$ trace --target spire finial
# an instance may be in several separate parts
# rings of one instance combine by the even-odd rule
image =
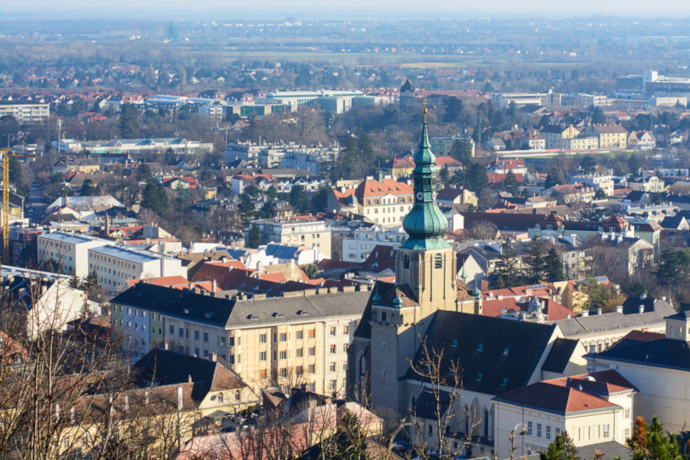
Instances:
[[[423,100],[423,121],[426,125],[426,116],[428,112],[427,107],[427,100],[425,97]]]

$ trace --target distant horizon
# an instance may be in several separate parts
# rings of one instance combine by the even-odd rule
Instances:
[[[277,0],[257,0],[252,8],[229,8],[226,3],[215,0],[209,0],[191,7],[177,0],[150,0],[143,5],[132,0],[115,2],[105,1],[95,8],[93,3],[82,0],[64,0],[57,9],[54,2],[46,0],[28,0],[27,2],[4,5],[2,21],[27,20],[67,20],[71,19],[88,20],[151,20],[156,21],[177,20],[227,21],[242,19],[283,20],[287,17],[294,17],[302,21],[341,20],[434,20],[520,19],[533,18],[562,20],[571,18],[575,20],[596,17],[603,17],[627,19],[667,19],[676,23],[690,22],[690,8],[687,0],[659,0],[655,3],[639,0],[611,0],[604,2],[593,0],[581,0],[578,4],[566,3],[565,7],[543,0],[532,0],[516,7],[516,3],[506,0],[493,0],[482,6],[472,6],[460,5],[444,0],[434,3],[432,10],[422,2],[406,0],[378,0],[372,3],[359,0],[353,0],[344,7],[324,7],[324,3],[313,0],[304,0],[286,9],[285,3]]]

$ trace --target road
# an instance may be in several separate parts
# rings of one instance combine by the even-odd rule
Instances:
[[[42,191],[40,187],[37,183],[33,183],[31,187],[29,195],[31,202],[31,206],[27,209],[25,211],[30,218],[31,223],[39,223],[48,204],[45,200]],[[33,212],[29,212],[29,209],[33,209]]]

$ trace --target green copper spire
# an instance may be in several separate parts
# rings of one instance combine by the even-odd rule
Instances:
[[[438,249],[450,247],[448,243],[443,240],[443,236],[448,229],[448,222],[436,203],[436,176],[435,157],[431,151],[428,136],[426,118],[426,99],[424,105],[424,118],[422,136],[418,151],[414,157],[416,167],[413,171],[414,187],[414,206],[403,222],[403,226],[410,237],[401,247],[408,249]]]

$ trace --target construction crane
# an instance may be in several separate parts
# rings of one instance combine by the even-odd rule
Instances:
[[[0,154],[2,157],[2,175],[3,199],[2,208],[2,228],[3,236],[2,240],[3,248],[1,263],[8,264],[10,263],[9,256],[9,218],[10,214],[9,197],[9,157],[30,157],[34,159],[35,155],[18,155],[9,149],[0,149]]]

